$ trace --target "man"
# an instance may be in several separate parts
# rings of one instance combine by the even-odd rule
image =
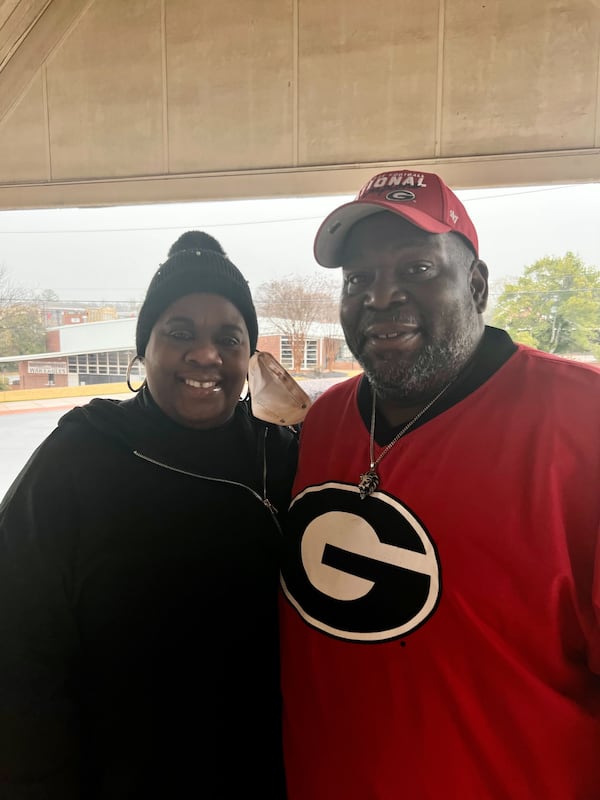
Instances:
[[[377,175],[349,202],[329,215],[316,234],[315,257],[324,267],[342,267],[341,321],[348,344],[364,373],[333,386],[316,400],[303,423],[298,470],[285,540],[281,607],[285,745],[289,800],[589,800],[600,797],[600,370],[513,343],[505,331],[484,326],[489,271],[479,258],[477,233],[461,202],[437,175],[400,169]]]

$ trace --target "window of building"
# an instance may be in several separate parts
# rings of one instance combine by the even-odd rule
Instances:
[[[85,354],[68,357],[68,370],[70,374],[91,375],[114,375],[116,379],[124,378],[127,373],[128,365],[134,354],[130,350]],[[143,379],[144,373],[143,366],[137,361],[132,371],[133,376],[139,376]]]
[[[308,370],[318,369],[320,365],[318,362],[319,344],[318,340],[306,340],[304,344],[304,351],[301,369]],[[293,359],[291,343],[288,337],[282,336],[280,342],[280,363],[289,370],[293,368]]]

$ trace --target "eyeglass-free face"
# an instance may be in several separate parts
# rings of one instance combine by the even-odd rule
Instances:
[[[167,307],[153,327],[144,358],[147,385],[152,396],[163,412],[181,425],[197,429],[217,427],[230,418],[240,397],[247,376],[250,348],[248,330],[241,312],[226,298],[214,294],[194,293],[180,298]]]

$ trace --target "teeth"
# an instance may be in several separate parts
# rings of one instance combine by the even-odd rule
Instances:
[[[375,337],[378,339],[389,339],[398,337],[400,335],[397,333],[392,333],[388,334],[379,334]]]
[[[214,389],[216,386],[216,382],[212,381],[208,381],[202,382],[191,379],[185,379],[185,384],[192,387],[196,388],[207,389]]]

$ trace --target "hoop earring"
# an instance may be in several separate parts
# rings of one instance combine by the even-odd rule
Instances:
[[[136,388],[133,387],[131,383],[131,373],[134,365],[138,360],[141,364],[143,363],[142,358],[137,353],[130,361],[128,364],[126,374],[126,383],[130,391],[136,393],[143,389],[146,384],[146,379],[144,379],[140,385]]]

